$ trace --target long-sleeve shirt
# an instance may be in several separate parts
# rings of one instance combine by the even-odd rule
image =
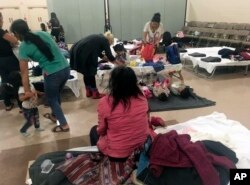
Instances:
[[[98,124],[97,131],[100,136],[99,140],[97,145],[100,151],[106,155],[113,157],[120,158],[128,157],[135,149],[142,145],[145,141],[147,136],[150,134],[148,120],[148,104],[146,99],[143,95],[138,98],[131,98],[131,104],[129,110],[124,110],[123,104],[119,103],[115,109],[111,112],[112,106],[112,97],[105,96],[99,101],[98,110]]]
[[[98,63],[98,57],[103,57],[102,52],[105,52],[105,54],[112,63],[115,59],[111,52],[110,45],[107,38],[105,38],[103,34],[96,35],[98,34],[94,34],[86,37],[82,39],[73,45],[70,51],[70,64],[71,68],[83,74],[88,76],[91,75],[95,75],[97,71]]]

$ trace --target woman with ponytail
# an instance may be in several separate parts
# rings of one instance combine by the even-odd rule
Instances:
[[[49,34],[41,31],[33,33],[34,32],[30,32],[29,28],[26,22],[22,19],[18,19],[13,22],[11,26],[11,30],[17,38],[19,40],[22,42],[19,49],[19,60],[20,68],[22,76],[22,80],[25,93],[29,94],[32,93],[29,85],[28,66],[28,61],[31,60],[38,62],[43,71],[44,81],[44,87],[46,95],[48,99],[49,106],[51,106],[52,114],[46,113],[48,114],[43,115],[54,122],[59,121],[60,125],[56,126],[51,130],[54,132],[64,132],[69,131],[69,126],[62,110],[61,107],[60,93],[69,77],[70,73],[69,65],[67,61],[61,53],[58,47]]]
[[[143,39],[144,43],[147,43],[152,44],[158,47],[161,39],[162,39],[164,31],[163,24],[161,22],[161,17],[160,13],[155,13],[152,18],[151,21],[147,22],[144,27],[143,32]]]

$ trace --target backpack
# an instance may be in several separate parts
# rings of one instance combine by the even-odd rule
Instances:
[[[181,63],[179,50],[177,45],[178,44],[175,43],[171,44],[172,45],[166,47],[166,57],[170,64],[177,64]]]
[[[155,51],[154,45],[150,44],[146,44],[142,49],[141,53],[141,57],[147,62],[148,61],[153,61],[153,59]]]

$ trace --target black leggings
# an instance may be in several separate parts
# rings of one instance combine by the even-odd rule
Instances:
[[[92,127],[90,131],[90,135],[89,133],[90,138],[91,146],[96,146],[99,139],[99,136],[97,132],[97,125],[96,125]],[[124,162],[127,160],[127,156],[126,158],[118,158],[110,157],[109,155],[109,160],[113,162]]]
[[[51,35],[55,37],[57,43],[61,40],[59,38],[60,32],[60,28],[52,28],[51,33]]]
[[[85,74],[83,78],[85,85],[86,88],[96,89],[96,81],[95,76],[85,76]]]
[[[0,57],[0,69],[1,83],[7,83],[9,79],[8,78],[10,73],[14,71],[20,71],[19,64],[19,62],[17,58],[16,58],[14,54],[13,56],[5,57]],[[10,96],[7,94],[5,94],[3,98],[4,98],[4,102],[5,106],[11,106],[11,96]],[[14,98],[16,98],[15,96]]]

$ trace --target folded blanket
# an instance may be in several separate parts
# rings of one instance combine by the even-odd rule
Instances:
[[[195,53],[188,54],[189,56],[198,57],[206,57],[206,54],[197,52],[193,52]]]
[[[230,59],[230,56],[233,55],[234,55],[235,51],[234,51],[230,49],[224,48],[218,51],[219,56],[220,54],[222,58],[226,58]]]
[[[161,62],[159,61],[155,62],[151,61],[150,62],[146,62],[146,63],[142,65],[144,66],[152,66],[154,68],[155,72],[158,72],[164,69],[164,64]]]
[[[210,57],[202,58],[201,59],[202,61],[207,62],[221,62],[221,58],[217,57],[208,56]]]

